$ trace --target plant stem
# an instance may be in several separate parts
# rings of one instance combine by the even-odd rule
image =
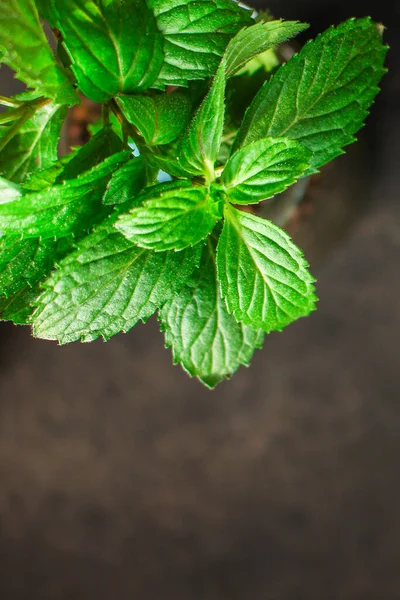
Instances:
[[[143,141],[134,128],[131,123],[129,123],[121,111],[114,99],[110,101],[110,107],[120,123],[121,123],[124,135],[124,142],[128,135],[131,137],[137,146],[140,152],[143,145]],[[127,144],[127,138],[126,141]]]
[[[0,95],[0,105],[16,108],[22,105],[24,103],[17,100]]]
[[[14,111],[13,110],[14,115],[16,111],[20,109],[21,116],[9,128],[6,134],[1,138],[0,143],[0,150],[1,152],[8,143],[19,130],[35,113],[38,109],[50,103],[51,99],[42,97],[25,103]],[[12,119],[8,119],[9,122]]]
[[[27,110],[26,106],[19,106],[19,107],[7,112],[0,114],[0,124],[7,123],[11,121],[14,121],[21,117],[25,112]]]
[[[110,121],[110,110],[108,105],[107,103],[102,105],[102,114],[103,126],[105,126],[109,125]]]

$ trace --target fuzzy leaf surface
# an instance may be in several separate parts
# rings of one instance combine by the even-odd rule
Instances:
[[[66,107],[51,103],[39,108],[21,127],[10,139],[0,151],[0,175],[17,183],[24,182],[30,173],[49,167],[57,158],[57,152],[61,129],[66,113]],[[10,135],[10,131],[13,125],[0,125],[0,143],[5,137]]]
[[[16,71],[17,78],[36,90],[38,94],[51,99],[60,104],[77,104],[78,97],[73,87],[67,71],[58,63],[49,46],[41,25],[34,0],[0,0],[0,54],[3,62]]]
[[[58,237],[66,235],[78,227],[84,230],[89,228],[107,214],[102,201],[108,179],[115,170],[129,158],[131,152],[127,151],[112,156],[101,163],[88,172],[72,180],[68,180],[43,192],[27,193],[15,201],[0,205],[0,231],[25,237],[40,237],[47,238]]]
[[[195,270],[183,288],[169,299],[160,311],[161,328],[165,333],[166,347],[172,347],[174,363],[179,363],[191,376],[195,376],[205,385],[212,388],[224,379],[229,377],[242,365],[248,365],[255,350],[263,345],[264,332],[237,322],[233,315],[228,313],[225,303],[221,296],[219,283],[217,277],[215,261],[215,241],[210,237],[204,248],[199,268]]]
[[[248,145],[235,153],[228,161],[222,175],[222,183],[226,188],[227,195],[230,201],[237,204],[247,204],[256,203],[283,191],[305,173],[309,167],[312,153],[298,142],[283,138],[265,138]]]
[[[214,199],[205,187],[185,187],[167,191],[153,198],[146,199],[142,206],[135,207],[127,215],[121,215],[116,225],[117,229],[132,242],[143,248],[163,251],[172,249],[179,250],[195,245],[207,236],[214,228],[216,222],[222,218],[222,208],[219,198]],[[157,192],[157,185],[153,191]]]
[[[207,78],[215,74],[224,51],[231,37],[237,33],[242,27],[252,24],[251,11],[243,8],[232,0],[181,0],[178,4],[173,0],[149,0],[148,4],[155,14],[158,26],[164,37],[164,48],[165,60],[156,83],[160,85],[171,85],[186,86],[188,81]]]
[[[231,39],[225,51],[224,58],[226,66],[226,78],[230,77],[242,68],[249,60],[271,48],[284,42],[306,29],[309,25],[294,21],[273,20],[275,21],[260,22],[240,30],[236,36]]]
[[[378,84],[384,72],[383,65],[387,48],[382,43],[380,31],[374,22],[368,18],[346,21],[337,27],[333,27],[306,44],[301,51],[280,68],[270,81],[264,84],[247,111],[233,149],[245,146],[254,141],[267,136],[278,137],[285,136],[300,142],[313,152],[310,172],[315,172],[320,167],[343,152],[343,147],[354,141],[354,134],[359,130],[378,91]]]
[[[77,243],[77,250],[65,258],[57,269],[44,284],[44,291],[38,302],[38,308],[33,317],[33,330],[36,337],[58,341],[63,344],[79,340],[89,342],[101,336],[107,339],[122,331],[126,332],[140,320],[146,320],[183,284],[200,260],[201,248],[189,248],[181,252],[156,253],[136,247],[117,231],[110,222]]]
[[[198,175],[205,175],[208,179],[213,180],[214,176],[214,165],[218,156],[224,124],[225,104],[225,82],[226,84],[224,64],[221,64],[209,92],[203,101],[198,111],[189,126],[182,139],[179,160],[181,165],[186,171]]]
[[[53,0],[58,17],[57,25],[63,36],[63,44],[72,61],[71,67],[77,79],[80,90],[91,99],[97,102],[104,102],[120,93],[131,93],[149,88],[158,75],[163,61],[162,36],[158,30],[155,19],[145,0],[116,0],[111,2],[107,0]]]
[[[128,122],[134,125],[145,139],[146,144],[151,146],[168,144],[177,138],[182,132],[188,123],[191,115],[192,103],[188,95],[179,92],[175,92],[170,94],[150,95],[133,95],[129,96],[123,95],[119,96],[116,100]]]
[[[241,211],[229,206],[225,212],[225,224],[217,247],[217,264],[219,281],[229,312],[233,313],[237,320],[253,327],[261,328],[265,331],[281,330],[286,326],[300,317],[305,316],[315,309],[314,279],[308,271],[308,265],[304,258],[300,249],[294,244],[286,233],[271,222]]]

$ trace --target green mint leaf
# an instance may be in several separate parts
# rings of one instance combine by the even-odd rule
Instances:
[[[378,84],[385,71],[383,67],[386,50],[376,24],[368,19],[348,20],[336,28],[332,28],[304,46],[302,50],[279,69],[270,81],[265,83],[247,111],[233,148],[243,147],[254,141],[267,136],[277,137],[284,136],[299,141],[313,152],[310,171],[314,171],[335,157],[343,153],[343,147],[354,141],[354,134],[360,129],[378,90]]]
[[[63,183],[42,192],[28,193],[15,201],[0,204],[0,231],[25,237],[40,237],[47,238],[64,236],[75,230],[88,230],[108,213],[102,202],[108,180],[112,173],[122,165],[130,156],[130,152],[126,151],[112,156],[96,166],[90,171],[72,180],[68,180]]]
[[[60,183],[74,178],[102,163],[106,159],[118,153],[122,152],[123,148],[123,142],[114,131],[111,125],[104,127],[77,151],[54,183]]]
[[[73,237],[71,236],[58,240],[34,238],[23,239],[13,236],[8,236],[0,242],[0,319],[10,320],[18,324],[27,324],[32,313],[34,302],[41,293],[40,282],[54,267],[55,263],[69,252],[73,244]]]
[[[107,126],[99,130],[84,146],[52,163],[50,167],[35,172],[30,175],[28,180],[24,183],[23,188],[29,191],[41,191],[50,187],[56,184],[60,184],[67,180],[73,179],[97,165],[110,156],[121,151],[123,146],[122,142],[119,137],[115,134],[111,127]]]
[[[27,323],[27,318],[32,311],[29,304],[38,296],[36,287],[39,282],[53,267],[55,261],[59,255],[60,242],[53,239],[46,240],[34,239],[19,239],[15,237],[5,237],[0,242],[0,319],[9,320],[22,324]]]
[[[16,76],[30,87],[34,88],[38,94],[51,99],[60,104],[77,104],[78,98],[67,72],[56,60],[48,44],[40,23],[34,0],[0,0],[0,52],[3,62],[17,72]]]
[[[171,85],[186,86],[188,81],[203,79],[215,74],[224,51],[231,37],[237,33],[241,28],[252,23],[251,11],[243,8],[237,3],[232,0],[180,0],[179,5],[173,0],[149,0],[148,4],[155,14],[158,27],[164,37],[164,50],[165,60],[157,80],[157,85]]]
[[[226,67],[226,78],[230,77],[240,70],[248,61],[276,45],[280,44],[308,28],[308,24],[303,24],[296,21],[290,21],[274,20],[276,21],[260,22],[241,30],[229,43],[226,49],[224,56]]]
[[[181,363],[182,367],[192,376],[196,376],[206,386],[213,388],[225,378],[229,378],[242,364],[248,366],[255,349],[262,347],[264,335],[263,330],[255,330],[250,327],[236,321],[233,315],[229,314],[220,293],[220,287],[217,278],[215,260],[215,244],[211,235],[204,249],[199,268],[195,270],[184,287],[170,298],[160,311],[161,328],[165,333],[166,347],[172,346],[174,363]]]
[[[146,89],[155,81],[163,62],[162,35],[158,30],[154,16],[144,0],[113,1],[93,0],[53,0],[58,15],[57,26],[63,35],[63,44],[72,61],[71,68],[77,79],[80,90],[91,99],[97,102],[104,102],[120,93],[130,93]]]
[[[57,340],[62,344],[79,340],[89,342],[101,336],[106,339],[122,331],[126,332],[140,320],[144,321],[180,287],[198,264],[202,248],[189,248],[181,252],[156,253],[135,247],[121,234],[116,231],[111,221],[77,243],[77,250],[65,258],[43,286],[45,290],[38,301],[38,308],[32,318],[34,335],[43,339]]]
[[[73,243],[93,225],[103,218],[110,211],[100,208],[90,221],[78,221],[73,226],[73,235],[65,237],[65,229],[59,228],[56,234],[62,238],[23,238],[16,236],[5,236],[0,245],[0,318],[7,319],[19,324],[28,323],[35,301],[41,293],[40,283],[54,267],[55,263],[65,256],[71,249]],[[88,144],[70,155],[61,159],[50,168],[35,173],[22,188],[0,179],[0,202],[9,201],[21,195],[27,189],[41,192],[57,182],[61,183],[67,179],[75,179],[84,172],[89,170],[119,149],[121,143],[112,131],[106,128],[90,140]],[[105,189],[105,183],[96,189],[92,195],[88,194],[82,196],[82,201],[100,202]]]
[[[54,185],[58,178],[61,177],[66,165],[74,156],[76,152],[72,152],[69,154],[64,156],[55,162],[49,167],[30,174],[27,180],[23,185],[23,190],[30,191],[28,192],[42,191]]]
[[[145,140],[146,144],[150,146],[168,144],[177,138],[182,132],[188,123],[191,115],[192,103],[188,95],[180,92],[169,93],[171,94],[149,95],[122,95],[116,98],[117,103],[128,122],[136,127]]]
[[[209,92],[203,101],[182,139],[179,160],[182,167],[190,173],[198,175],[205,175],[207,181],[215,180],[214,167],[218,154],[221,143],[221,139],[223,131],[225,107],[225,82],[226,84],[224,64],[222,63],[217,73]]]
[[[54,28],[57,20],[57,15],[55,11],[54,4],[53,0],[34,0],[39,14],[42,18],[48,22]]]
[[[139,156],[130,160],[129,162],[114,172],[107,186],[107,189],[103,199],[104,205],[118,205],[130,201],[135,198],[146,184],[146,166],[143,157]]]
[[[230,201],[237,204],[247,204],[256,203],[283,191],[305,173],[309,167],[312,153],[298,142],[283,138],[265,138],[250,144],[235,153],[228,161],[222,175],[222,184],[226,187],[226,192]]]
[[[0,175],[15,182],[23,182],[31,172],[47,168],[57,159],[57,152],[61,129],[66,113],[66,107],[50,103],[40,108],[12,135],[12,125],[0,125],[0,144],[6,142],[4,146],[0,151]]]
[[[142,149],[142,153],[147,163],[151,168],[164,171],[173,177],[184,179],[190,178],[194,175],[190,172],[186,171],[179,161],[180,152],[179,149],[179,139],[170,144],[162,146],[152,147],[146,147]]]
[[[167,191],[157,195],[157,185],[154,189],[155,197],[145,200],[142,206],[135,207],[127,215],[121,215],[116,225],[117,229],[126,237],[134,243],[141,247],[158,251],[163,251],[172,249],[181,250],[189,246],[194,246],[208,235],[214,229],[215,223],[223,217],[222,204],[218,196],[214,199],[206,187],[184,187]]]
[[[267,332],[280,330],[300,317],[308,315],[315,307],[314,280],[307,269],[308,265],[299,249],[284,231],[272,223],[229,206],[225,212],[225,224],[217,247],[217,259],[218,277],[229,312],[233,313],[237,320],[251,326],[263,329]]]

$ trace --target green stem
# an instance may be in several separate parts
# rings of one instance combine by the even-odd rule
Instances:
[[[23,102],[10,98],[0,95],[0,105],[16,108],[22,105],[24,103]]]
[[[23,115],[27,109],[26,110],[26,106],[19,106],[19,107],[7,112],[0,114],[0,124],[7,123],[11,121],[15,121]]]
[[[0,143],[0,150],[1,152],[4,148],[19,130],[35,113],[38,109],[42,107],[51,102],[51,99],[47,99],[42,97],[29,102],[25,102],[23,106],[20,106],[21,110],[21,116],[10,126],[5,135],[1,138]],[[16,111],[13,111],[15,115]]]
[[[122,127],[124,135],[124,140],[129,136],[132,138],[138,147],[140,152],[142,152],[143,143],[143,139],[140,137],[131,123],[129,123],[121,111],[114,99],[110,103],[110,107],[120,123]],[[125,142],[127,143],[127,138]]]
[[[102,114],[103,126],[105,126],[109,125],[110,121],[110,110],[108,104],[103,104],[102,109]]]

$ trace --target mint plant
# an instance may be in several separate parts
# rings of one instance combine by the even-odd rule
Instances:
[[[12,98],[0,97],[5,110],[0,116],[0,319],[31,325],[34,336],[63,344],[80,340],[86,342],[125,332],[157,311],[167,346],[171,346],[175,362],[210,388],[234,373],[241,364],[248,365],[256,348],[261,348],[265,332],[278,331],[316,308],[314,281],[302,252],[279,226],[254,214],[253,206],[274,196],[344,152],[365,120],[383,74],[386,49],[382,42],[382,27],[367,19],[353,19],[332,28],[308,43],[285,64],[279,65],[274,48],[308,27],[298,22],[277,20],[253,12],[230,0],[96,0],[0,0],[0,61],[10,66],[29,90]],[[82,94],[102,105],[102,118],[88,143],[65,156],[57,156],[60,131],[69,108],[78,103]],[[51,51],[42,26],[45,20],[53,30],[58,52]]]

